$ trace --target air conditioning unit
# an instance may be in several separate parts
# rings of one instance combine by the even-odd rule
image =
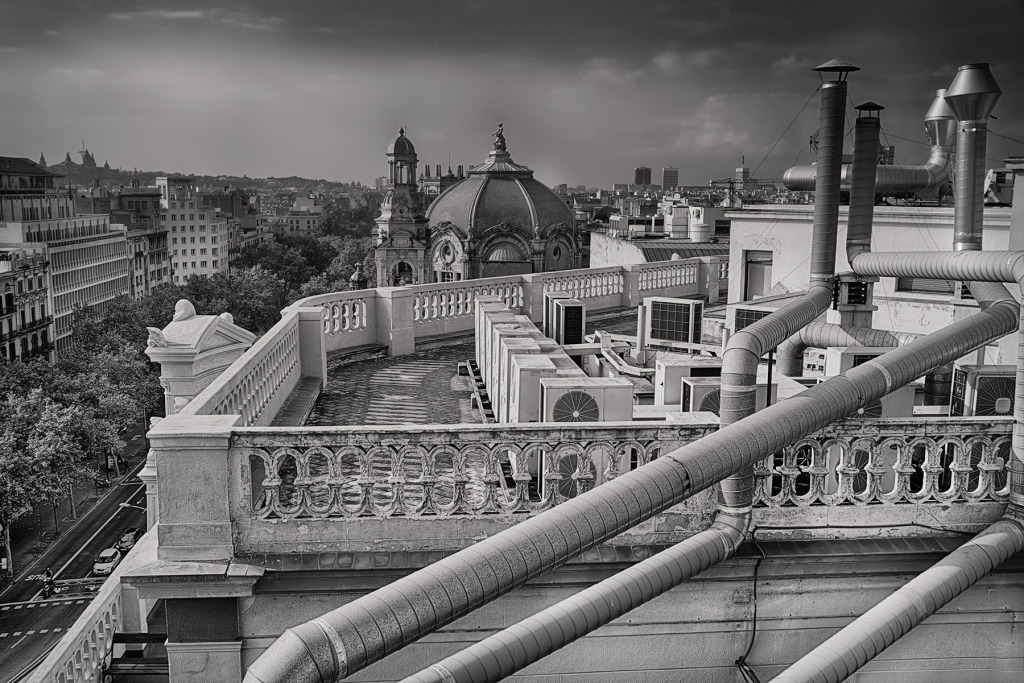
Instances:
[[[677,343],[694,344],[698,345],[702,343],[702,323],[704,302],[700,300],[662,297],[646,297],[643,303],[646,315],[646,330],[647,342],[652,345]]]
[[[740,331],[751,324],[775,312],[777,309],[772,307],[751,305],[738,305],[730,308],[732,320],[732,329],[734,333]]]
[[[717,415],[720,409],[720,397],[721,379],[708,377],[691,377],[681,379],[681,394],[680,403],[682,412],[712,412]],[[757,411],[767,407],[769,395],[773,404],[777,403],[777,384],[773,382],[770,386],[765,382],[759,381],[757,387],[755,405]]]
[[[831,347],[825,350],[824,372],[827,377],[831,377],[842,374],[855,367],[893,350],[891,347],[852,347]]]
[[[708,356],[692,356],[688,358],[672,358],[656,361],[655,367],[654,390],[654,405],[679,405],[681,400],[680,395],[680,380],[685,377],[721,377],[722,359]]]
[[[554,302],[561,299],[568,299],[572,298],[570,294],[564,291],[547,291],[543,293],[542,308],[542,324],[541,331],[547,337],[554,338],[555,334],[554,319]]]
[[[551,338],[561,345],[580,344],[584,341],[586,317],[586,305],[581,301],[573,299],[558,299],[553,301],[553,321],[554,333]]]
[[[954,365],[950,400],[950,416],[999,416],[1013,414],[1016,379],[1016,367],[1012,365]]]
[[[630,421],[632,417],[633,395],[633,384],[624,378],[607,378],[574,377],[570,378],[540,378],[541,412],[544,422],[589,422]]]
[[[511,360],[507,423],[525,423],[541,421],[541,393],[540,380],[544,378],[555,378],[559,372],[549,356],[521,354],[513,356]]]
[[[859,409],[848,417],[853,418],[872,418],[879,417],[883,418],[910,417],[914,416],[915,387],[911,385],[906,385],[878,399]]]

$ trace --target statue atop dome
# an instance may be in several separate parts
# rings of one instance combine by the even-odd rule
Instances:
[[[506,141],[503,134],[503,123],[499,122],[497,131],[494,134],[493,150],[499,152],[506,152],[507,148]]]

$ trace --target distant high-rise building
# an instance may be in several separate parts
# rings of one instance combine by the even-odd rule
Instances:
[[[651,168],[644,166],[634,168],[634,185],[650,185],[652,182]]]
[[[240,241],[240,221],[228,218],[219,208],[204,205],[202,195],[198,193],[192,178],[184,176],[168,176],[155,179],[161,192],[162,215],[161,222],[170,227],[172,268],[175,283],[182,284],[191,274],[210,278],[214,273],[228,270],[229,254],[233,237]]]
[[[678,186],[678,168],[670,166],[668,167],[663,167],[662,172],[662,185],[663,189],[667,190]]]

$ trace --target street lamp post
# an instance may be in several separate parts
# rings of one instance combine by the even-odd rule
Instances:
[[[131,504],[126,502],[119,503],[119,507],[124,508],[130,508],[140,510],[146,513],[147,508]]]

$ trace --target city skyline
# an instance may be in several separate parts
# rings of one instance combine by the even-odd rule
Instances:
[[[484,160],[495,124],[503,120],[512,157],[534,169],[541,182],[608,187],[631,179],[634,167],[678,167],[681,184],[699,184],[731,174],[743,155],[757,177],[779,176],[787,166],[808,161],[807,138],[817,127],[810,67],[837,56],[864,68],[851,79],[851,106],[870,99],[886,105],[882,126],[899,162],[918,163],[927,153],[921,120],[936,88],[948,86],[959,63],[989,61],[1005,92],[991,127],[987,167],[1001,166],[1002,157],[1023,153],[1024,126],[1021,78],[1013,63],[1014,29],[1024,16],[1020,3],[983,2],[984,11],[956,15],[953,3],[860,4],[855,12],[831,12],[811,3],[793,2],[766,8],[727,3],[517,3],[514,9],[491,3],[400,4],[398,9],[310,1],[286,7],[266,1],[219,7],[187,2],[170,9],[147,3],[92,3],[70,0],[39,6],[0,2],[6,21],[0,29],[0,77],[18,97],[4,98],[0,148],[7,154],[58,162],[70,151],[75,161],[81,135],[98,159],[117,167],[258,177],[295,175],[368,183],[386,169],[384,149],[403,124],[423,164],[477,164]]]

